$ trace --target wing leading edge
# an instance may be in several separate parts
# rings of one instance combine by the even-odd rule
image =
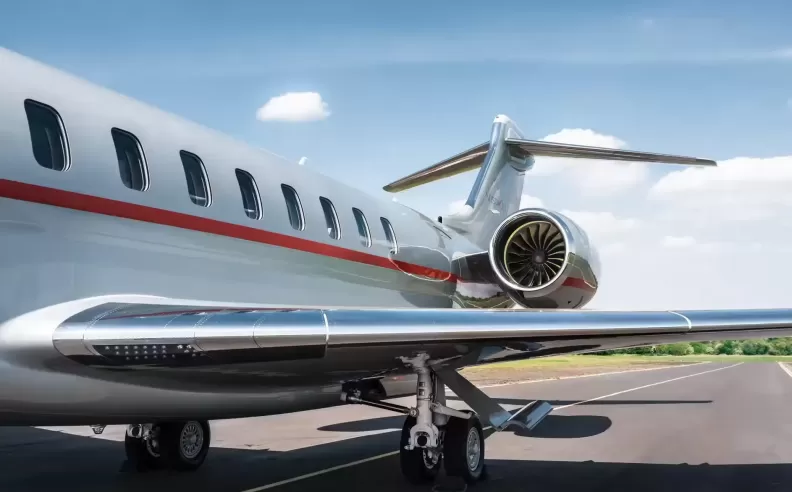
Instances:
[[[697,311],[560,311],[453,309],[253,309],[135,304],[103,304],[72,317],[57,327],[53,337],[54,346],[63,355],[87,365],[178,367],[200,365],[220,365],[242,362],[306,361],[321,359],[339,350],[381,348],[370,352],[381,354],[385,365],[393,361],[394,352],[407,354],[422,350],[437,358],[463,357],[465,366],[497,360],[594,351],[643,345],[687,341],[792,336],[792,309]]]

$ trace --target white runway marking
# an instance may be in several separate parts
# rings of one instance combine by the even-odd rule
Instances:
[[[344,464],[339,465],[325,469],[269,484],[242,491],[243,492],[258,492],[264,490],[299,481],[321,475],[335,471],[391,456],[398,455],[399,450],[382,454],[367,458]]]
[[[786,374],[792,377],[792,370],[789,369],[784,363],[779,361],[778,364]]]
[[[665,369],[687,367],[710,363],[710,361],[703,361],[695,363],[665,366],[645,368],[631,369],[617,371],[613,371],[601,373],[587,374],[571,376],[564,376],[556,378],[551,378],[531,380],[514,381],[495,384],[476,386],[481,389],[522,384],[538,383],[542,382],[595,377],[636,372],[641,372]]]
[[[630,392],[663,384],[701,375],[719,371],[737,366],[743,364],[742,362],[727,366],[714,369],[698,373],[683,376],[671,379],[649,384],[638,387],[625,390],[594,398],[562,406],[554,407],[554,411],[576,406],[585,403],[595,401]]]
[[[306,474],[242,491],[243,492],[257,492],[300,481],[329,473],[361,464],[392,456],[398,455],[400,451],[396,450],[391,452],[378,455],[320,470]],[[554,411],[593,401],[599,400],[642,389],[676,381],[684,379],[728,369],[742,364],[742,362],[728,366],[683,376],[641,386],[613,393],[563,406],[554,407]],[[788,373],[792,376],[792,372]]]

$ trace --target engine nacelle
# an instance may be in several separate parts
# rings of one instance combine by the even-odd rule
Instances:
[[[589,302],[597,292],[600,267],[597,252],[590,243],[587,235],[574,221],[559,213],[537,208],[518,210],[502,222],[494,232],[488,252],[490,264],[498,283],[514,302],[525,308],[544,308],[548,309],[579,308]]]

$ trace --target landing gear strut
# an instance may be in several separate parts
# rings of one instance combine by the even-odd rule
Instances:
[[[130,425],[127,430],[125,438],[125,448],[127,459],[139,471],[150,469],[167,468],[182,470],[194,470],[201,466],[205,459],[210,445],[210,429],[207,421],[178,421],[155,424]]]
[[[404,363],[411,367],[417,374],[416,400],[415,417],[407,417],[402,432],[402,442],[400,446],[400,461],[403,474],[411,483],[422,483],[434,480],[442,462],[447,475],[461,478],[471,484],[480,478],[484,465],[484,437],[482,427],[475,413],[455,410],[445,406],[445,386],[430,367],[427,354],[422,354],[414,358],[403,359]]]
[[[402,472],[409,482],[419,484],[434,481],[442,465],[449,477],[457,477],[470,485],[484,477],[485,471],[485,437],[479,415],[486,416],[486,424],[499,431],[512,425],[531,430],[551,411],[552,407],[548,402],[531,402],[513,414],[505,410],[451,367],[433,364],[426,353],[400,360],[417,374],[416,406],[412,408],[381,401],[369,400],[362,396],[364,392],[352,385],[347,386],[342,394],[342,400],[349,403],[362,404],[407,414],[402,430],[399,451]],[[475,411],[460,411],[445,406],[445,386],[449,387],[457,396]]]

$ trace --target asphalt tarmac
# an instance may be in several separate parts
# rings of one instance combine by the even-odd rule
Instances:
[[[597,491],[792,491],[792,376],[775,363],[716,364],[712,363],[618,374],[492,387],[485,390],[510,410],[535,399],[549,400],[556,408],[532,433],[506,431],[490,436],[486,442],[487,479],[467,489],[480,491],[554,490]],[[238,492],[328,490],[432,490],[408,485],[400,474],[396,451],[402,418],[381,410],[354,405],[278,416],[212,422],[212,449],[203,467],[195,472],[182,473],[162,471],[138,473],[124,467],[123,427],[110,427],[99,437],[86,428],[0,428],[0,491],[103,491],[157,492],[182,490]],[[441,476],[439,485],[452,485]]]

